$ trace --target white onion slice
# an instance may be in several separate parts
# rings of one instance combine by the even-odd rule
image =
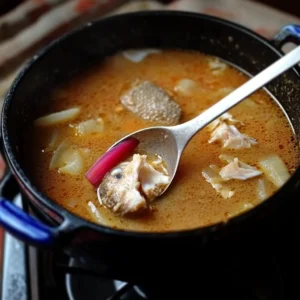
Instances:
[[[198,88],[198,84],[194,81],[186,78],[187,79],[181,79],[181,80],[177,82],[176,86],[174,87],[174,91],[186,96],[192,95],[194,91]]]
[[[262,179],[258,179],[257,188],[257,194],[258,198],[260,201],[264,201],[268,196],[266,183],[265,179],[261,178]]]
[[[34,125],[42,127],[59,125],[59,124],[68,122],[73,120],[76,119],[80,112],[80,108],[75,107],[69,109],[58,112],[53,113],[43,116],[39,118],[34,121]]]
[[[64,142],[63,140],[55,151],[50,162],[50,170],[60,167],[62,165],[62,161],[63,153],[68,149],[69,145],[69,143],[68,142],[64,140]]]
[[[84,166],[83,155],[80,150],[74,149],[71,148],[70,144],[66,141],[64,140],[58,147],[54,153],[50,163],[50,169],[57,169],[61,173],[73,175],[78,175],[82,173],[83,171]]]
[[[49,152],[54,150],[57,145],[59,139],[60,133],[59,129],[57,128],[52,132],[51,136],[50,136],[47,144],[48,144],[46,148],[45,147],[45,152]]]
[[[281,158],[277,155],[275,154],[271,154],[259,161],[259,165],[265,174],[268,180],[274,184],[277,188],[280,188],[290,177],[289,171],[288,170],[285,164]]]
[[[82,173],[83,172],[84,162],[81,153],[77,150],[71,149],[67,149],[63,154],[62,158],[64,165],[58,169],[60,173],[62,173],[72,175],[78,175]]]
[[[85,135],[98,133],[103,132],[104,128],[104,123],[102,118],[98,118],[97,120],[91,119],[84,121],[78,124],[76,127],[77,134],[81,136],[81,135]]]
[[[214,75],[218,75],[222,73],[227,67],[227,64],[223,62],[218,58],[213,58],[215,59],[210,59],[209,62],[209,66],[212,71],[212,72]]]
[[[91,216],[98,222],[102,224],[106,224],[107,222],[106,223],[104,219],[101,215],[99,211],[93,202],[89,201],[88,204],[88,208]]]
[[[123,56],[132,62],[136,63],[140,62],[144,59],[150,54],[161,53],[161,51],[162,50],[149,48],[150,49],[138,49],[140,50],[130,49],[129,50],[122,52]]]

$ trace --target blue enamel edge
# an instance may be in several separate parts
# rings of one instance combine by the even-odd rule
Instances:
[[[281,47],[284,43],[289,42],[293,42],[297,44],[300,44],[300,25],[294,24],[291,24],[284,26],[280,31],[274,38],[274,41],[276,45]]]
[[[54,230],[50,227],[40,222],[36,219],[30,216],[20,208],[15,205],[11,202],[5,199],[0,198],[0,225],[11,234],[16,236],[25,242],[41,245],[49,245],[53,243],[54,239]]]

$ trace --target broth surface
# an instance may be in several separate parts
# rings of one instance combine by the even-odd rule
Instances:
[[[188,121],[218,101],[233,89],[244,83],[249,78],[229,65],[221,72],[213,72],[209,63],[213,58],[196,52],[169,50],[158,54],[152,54],[139,63],[133,63],[120,54],[107,58],[104,62],[83,74],[53,93],[53,103],[50,113],[76,106],[81,107],[82,111],[78,118],[71,124],[58,126],[61,132],[60,141],[66,139],[84,153],[84,172],[79,176],[61,174],[54,170],[49,170],[49,164],[53,153],[44,150],[54,128],[34,128],[29,152],[32,156],[31,170],[36,184],[46,195],[73,213],[94,222],[117,228],[144,231],[164,231],[188,229],[207,225],[226,220],[231,216],[240,213],[246,208],[258,204],[257,191],[258,177],[242,181],[233,179],[229,185],[235,192],[234,196],[228,199],[221,197],[203,177],[202,170],[212,164],[224,166],[219,157],[220,153],[231,155],[253,166],[257,166],[258,160],[265,155],[276,154],[280,156],[291,174],[299,164],[298,150],[292,130],[284,114],[266,92],[258,91],[247,100],[230,110],[233,117],[243,122],[242,132],[256,139],[258,144],[248,149],[229,150],[223,148],[217,143],[208,144],[210,133],[206,127],[196,135],[184,151],[177,175],[167,193],[154,201],[155,211],[140,217],[121,217],[114,214],[99,204],[95,190],[85,178],[85,173],[91,166],[112,144],[125,135],[142,128],[159,124],[144,121],[121,106],[120,97],[136,80],[149,80],[168,92],[180,106],[183,112],[180,122]],[[73,126],[80,121],[100,117],[104,120],[104,132],[92,135],[82,136],[75,135]],[[185,77],[197,82],[198,88],[191,96],[185,96],[173,90],[177,82]],[[270,183],[267,188],[272,195],[277,189]],[[97,209],[98,214],[92,211],[89,202],[93,203]]]

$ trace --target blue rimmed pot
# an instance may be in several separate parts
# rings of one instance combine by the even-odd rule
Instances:
[[[105,57],[123,49],[147,47],[192,49],[220,57],[249,74],[254,75],[283,55],[281,48],[287,42],[300,43],[300,26],[292,25],[285,26],[271,42],[261,36],[239,25],[210,16],[192,13],[164,11],[154,11],[125,14],[106,18],[86,25],[58,39],[37,53],[18,75],[8,92],[3,106],[1,128],[3,152],[8,165],[8,172],[2,186],[12,180],[16,182],[35,215],[29,215],[14,205],[3,187],[0,203],[0,223],[6,230],[27,243],[40,247],[59,249],[75,257],[79,257],[88,268],[98,266],[104,275],[128,281],[142,281],[152,276],[151,271],[156,271],[156,276],[178,276],[178,274],[209,263],[212,253],[219,257],[218,246],[222,243],[228,251],[235,245],[242,244],[244,240],[250,240],[254,233],[262,233],[262,239],[267,236],[273,221],[294,208],[299,193],[296,189],[300,179],[300,171],[299,167],[284,186],[272,197],[249,211],[227,222],[192,230],[164,233],[143,233],[117,230],[92,223],[74,215],[47,197],[34,185],[25,166],[26,154],[22,147],[26,142],[28,129],[36,117],[49,106],[50,101],[47,95],[60,84],[69,80],[85,69],[99,62]],[[300,80],[297,67],[282,75],[267,86],[268,91],[277,99],[289,118],[297,139],[300,140]]]

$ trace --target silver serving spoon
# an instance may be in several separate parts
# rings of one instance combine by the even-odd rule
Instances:
[[[175,176],[182,153],[192,137],[207,125],[226,112],[249,96],[253,93],[278,76],[295,65],[300,61],[300,46],[299,46],[262,71],[257,75],[248,80],[248,81],[195,118],[181,124],[173,126],[158,126],[146,128],[127,135],[111,146],[108,151],[122,141],[130,137],[134,137],[140,141],[137,152],[142,151],[148,153],[153,153],[161,156],[167,165],[170,177],[169,183],[161,194],[165,192],[172,182]],[[198,153],[201,155],[201,148]]]

